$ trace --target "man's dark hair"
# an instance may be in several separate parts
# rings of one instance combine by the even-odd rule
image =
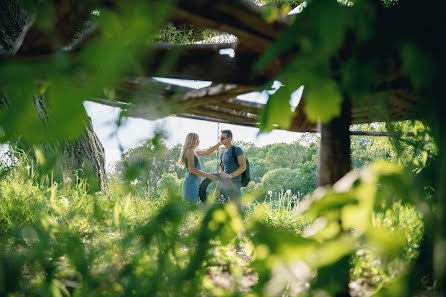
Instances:
[[[232,131],[230,130],[221,130],[221,134],[222,133],[228,134],[226,135],[230,138],[232,138]]]

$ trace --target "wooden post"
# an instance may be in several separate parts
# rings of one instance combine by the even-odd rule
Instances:
[[[320,133],[321,137],[318,162],[318,186],[332,185],[350,171],[351,167],[350,140],[350,135],[349,128],[351,121],[351,105],[349,100],[345,96],[341,106],[341,114],[337,117],[333,119],[328,123],[324,124],[319,121],[318,124],[318,132]],[[350,297],[349,282],[350,282],[349,273],[344,274],[343,289],[334,296],[338,297]],[[339,225],[342,231],[342,222],[339,218]]]
[[[331,120],[330,122],[325,124],[318,121],[318,131],[321,136],[318,163],[318,186],[332,185],[350,171],[351,167],[350,144],[350,139],[349,128],[351,121],[351,106],[348,99],[344,99],[340,116]]]

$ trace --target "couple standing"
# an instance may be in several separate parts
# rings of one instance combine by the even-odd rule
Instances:
[[[221,130],[220,140],[217,144],[206,150],[196,150],[199,144],[199,136],[195,133],[188,133],[180,155],[180,165],[186,168],[186,175],[183,183],[182,194],[183,200],[194,202],[199,202],[199,188],[201,177],[209,178],[214,181],[219,179],[220,185],[220,192],[218,196],[222,199],[226,200],[229,198],[239,204],[241,195],[241,175],[246,169],[246,160],[243,151],[240,147],[235,147],[232,143],[232,134],[231,130]],[[201,171],[201,163],[198,157],[208,155],[217,149],[221,145],[225,145],[225,149],[220,156],[222,171],[220,178],[214,174]]]

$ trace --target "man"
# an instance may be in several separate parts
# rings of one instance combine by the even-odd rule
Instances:
[[[225,149],[222,153],[221,157],[222,163],[222,170],[220,184],[220,197],[224,200],[230,199],[240,205],[241,189],[241,175],[246,169],[246,160],[243,151],[240,147],[236,147],[232,145],[232,134],[231,130],[222,130],[220,138],[221,143],[225,146]],[[237,158],[235,161],[234,154]],[[234,149],[235,155],[233,152]]]

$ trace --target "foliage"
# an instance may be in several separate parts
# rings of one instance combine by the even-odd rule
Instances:
[[[322,277],[322,272],[333,261],[341,265],[344,253],[354,254],[351,267],[347,261],[347,274],[350,269],[354,280],[372,286],[390,283],[390,277],[398,277],[407,265],[416,258],[419,248],[422,226],[420,215],[413,207],[398,203],[373,215],[373,205],[364,197],[374,198],[377,179],[384,185],[386,176],[392,176],[403,182],[405,174],[391,164],[377,164],[363,170],[359,182],[355,181],[347,193],[326,192],[323,199],[313,201],[308,209],[309,200],[283,193],[279,199],[249,202],[243,206],[242,217],[234,204],[204,206],[196,207],[181,203],[178,189],[173,189],[161,199],[148,196],[132,195],[120,190],[121,184],[112,184],[110,197],[87,194],[84,182],[42,187],[25,171],[17,170],[15,174],[1,181],[0,218],[0,271],[4,277],[0,287],[2,294],[36,296],[45,292],[45,296],[125,296],[129,294],[133,296],[200,295],[238,296],[250,293],[265,296],[287,293],[291,295],[301,292],[312,294],[321,289],[335,292],[318,282]],[[341,229],[332,228],[338,221],[337,213],[353,213],[364,210],[372,215],[369,228],[360,228],[336,238]],[[351,196],[345,203],[332,204],[336,195]],[[389,234],[394,238],[401,235],[401,243],[387,240]],[[348,208],[355,205],[353,196],[361,201],[353,211]],[[164,175],[168,179],[175,180],[173,173]],[[306,281],[314,283],[310,289],[304,285]],[[326,225],[319,225],[323,217],[327,221]],[[297,274],[289,274],[290,269],[296,269]],[[350,238],[360,240],[357,246]],[[385,282],[375,282],[381,276]],[[392,195],[392,199],[405,198]]]
[[[163,139],[162,133],[152,139],[147,141],[141,146],[131,149],[123,154],[121,159],[116,166],[115,170],[117,175],[126,181],[133,182],[136,186],[138,192],[142,194],[148,194],[152,189],[156,192],[158,183],[163,173],[179,172],[180,169],[177,164],[179,153],[179,146],[172,149],[168,149]]]
[[[378,286],[390,284],[397,276],[396,272],[402,270],[413,263],[419,255],[419,245],[422,239],[423,233],[423,227],[421,214],[415,209],[407,205],[403,205],[399,202],[395,202],[392,207],[381,212],[375,213],[372,219],[372,226],[377,232],[394,233],[401,230],[404,247],[399,254],[395,254],[388,256],[383,256],[377,248],[364,246],[357,250],[353,259],[354,267],[352,270],[352,277],[359,282],[366,282],[370,285]]]
[[[177,176],[175,173],[163,173],[161,177],[157,183],[156,189],[157,189],[158,194],[162,194],[166,195],[167,194],[169,189],[174,189],[175,192],[180,193],[181,193],[181,188],[182,182]]]
[[[192,26],[183,25],[179,27],[178,28],[172,25],[169,25],[164,29],[156,34],[156,41],[164,41],[169,43],[180,44],[184,44],[193,42],[193,30],[194,30]]]
[[[289,6],[294,8],[296,6],[303,2],[304,1],[294,0],[264,0],[262,1],[256,1],[257,4],[267,7],[273,7],[280,8],[284,6]]]
[[[294,193],[298,193],[298,187],[296,187],[296,181],[299,174],[297,170],[293,170],[286,168],[276,169],[268,172],[262,179],[262,183],[266,189],[277,193],[291,189]]]
[[[268,131],[277,125],[287,129],[292,115],[286,95],[305,84],[306,98],[305,111],[309,120],[327,122],[339,115],[342,101],[347,97],[360,106],[373,102],[376,113],[388,110],[379,93],[368,96],[396,74],[404,75],[425,101],[417,107],[430,127],[417,123],[388,123],[385,128],[392,132],[408,126],[415,131],[415,138],[390,139],[394,153],[386,147],[370,149],[367,143],[359,143],[354,149],[367,148],[378,156],[386,156],[408,167],[410,175],[398,165],[381,162],[351,173],[332,188],[319,189],[301,203],[296,211],[305,212],[305,222],[311,222],[299,233],[276,225],[262,216],[245,227],[234,204],[206,206],[196,209],[179,202],[180,197],[169,194],[167,200],[150,197],[167,165],[160,163],[173,158],[157,159],[159,138],[128,154],[120,170],[125,177],[124,187],[137,178],[145,180],[136,190],[137,195],[103,197],[85,194],[85,182],[75,180],[72,186],[56,186],[49,176],[39,182],[33,179],[31,167],[8,173],[8,179],[1,181],[0,293],[4,295],[47,296],[113,296],[122,295],[145,296],[200,295],[242,295],[238,284],[228,293],[216,287],[208,275],[213,254],[231,254],[225,247],[246,244],[251,267],[259,278],[250,292],[255,296],[303,293],[289,284],[309,282],[308,295],[336,295],[342,293],[348,280],[351,262],[363,261],[369,266],[369,251],[363,259],[355,260],[357,241],[364,247],[375,249],[380,259],[392,266],[396,257],[417,257],[409,248],[416,247],[408,239],[419,240],[421,226],[418,213],[394,206],[391,215],[384,210],[398,201],[415,204],[422,212],[424,229],[419,258],[414,264],[391,268],[401,273],[393,274],[387,268],[381,273],[372,270],[371,275],[397,276],[396,280],[380,291],[384,296],[413,295],[414,283],[412,279],[419,269],[427,267],[427,274],[435,270],[440,293],[444,295],[444,232],[440,232],[444,222],[445,185],[444,146],[445,128],[441,102],[444,93],[441,74],[445,66],[444,45],[436,40],[444,26],[444,4],[440,1],[434,5],[420,5],[419,1],[405,0],[387,9],[375,1],[354,1],[354,5],[344,5],[333,0],[311,2],[256,64],[254,71],[260,73],[281,54],[289,58],[277,78],[285,87],[272,96],[262,113],[261,131]],[[112,6],[100,6],[93,18],[100,31],[93,41],[73,55],[61,47],[54,58],[40,60],[12,59],[0,64],[1,103],[11,102],[0,111],[0,139],[2,143],[19,139],[32,149],[41,167],[48,163],[39,146],[43,142],[53,143],[55,138],[75,139],[82,131],[80,123],[84,118],[82,101],[90,98],[111,96],[123,76],[142,74],[141,60],[165,24],[172,5],[170,1],[134,1],[129,5],[122,1]],[[37,24],[47,33],[54,32],[53,4],[20,0],[20,5],[35,13]],[[45,122],[36,112],[36,101],[45,97],[50,115]],[[307,173],[314,168],[314,158],[291,161],[289,171],[306,163]],[[391,230],[377,211],[395,217],[397,229]],[[182,40],[173,28],[163,37],[175,41]],[[360,153],[356,155],[358,167],[371,161]],[[236,260],[223,257],[237,276]],[[399,216],[403,212],[411,227],[406,231]],[[269,8],[268,20],[272,21],[280,15]],[[31,180],[14,177],[20,171],[25,172]],[[277,169],[272,164],[265,163],[270,173]],[[147,96],[147,106],[151,104],[156,96]],[[253,156],[264,151],[251,148]],[[247,240],[240,239],[240,234],[246,234]],[[300,53],[292,58],[291,51]],[[164,108],[161,102],[155,110]]]
[[[141,54],[146,48],[146,41],[151,39],[159,29],[170,10],[170,4],[168,0],[150,4],[144,1],[137,1],[130,5],[118,4],[115,10],[105,7],[98,7],[99,14],[92,16],[101,33],[93,42],[84,47],[76,57],[70,57],[68,52],[60,51],[56,59],[46,59],[34,62],[12,61],[1,64],[0,71],[0,88],[5,97],[12,103],[7,109],[3,108],[0,115],[0,124],[4,132],[1,137],[2,142],[10,140],[14,141],[20,136],[24,142],[30,145],[36,144],[56,138],[76,138],[82,131],[81,123],[84,115],[82,102],[86,99],[103,95],[105,89],[113,87],[121,77],[135,69],[139,69]],[[43,28],[49,30],[48,25],[55,26],[52,22],[53,8],[51,4],[35,6],[30,0],[19,3],[31,11],[37,11],[33,7],[38,8],[36,17],[39,22],[48,24]],[[34,101],[37,96],[45,96],[47,105],[51,115],[45,123],[39,118],[34,108]],[[28,127],[33,127],[31,132]]]
[[[170,24],[155,34],[154,42],[165,42],[173,44],[180,44],[203,43],[214,43],[210,39],[215,36],[223,33],[210,29],[197,28],[192,25],[186,25],[186,24],[175,26],[177,25]]]

